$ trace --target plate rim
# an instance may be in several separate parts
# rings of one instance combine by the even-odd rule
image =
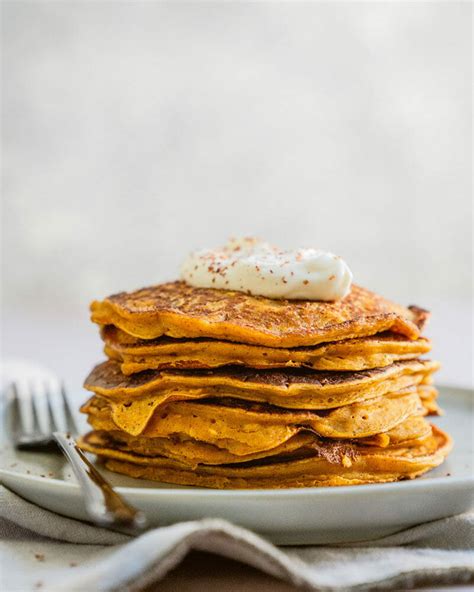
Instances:
[[[462,477],[438,477],[391,482],[327,487],[288,488],[274,489],[221,489],[201,488],[189,486],[180,488],[164,487],[137,487],[117,486],[113,488],[124,495],[166,496],[171,494],[181,497],[190,495],[207,498],[211,496],[226,497],[285,497],[289,495],[300,497],[307,495],[317,495],[321,497],[328,495],[334,497],[348,494],[365,496],[369,493],[381,493],[393,490],[410,489],[422,489],[426,486],[442,489],[462,488],[472,483],[474,487],[474,475]],[[72,491],[80,492],[80,487],[77,483],[60,479],[30,475],[0,468],[0,476],[5,475],[9,477],[56,487],[58,489],[68,489]]]

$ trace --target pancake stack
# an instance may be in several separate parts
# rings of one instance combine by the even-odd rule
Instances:
[[[384,482],[414,478],[439,465],[451,449],[450,437],[427,421],[426,416],[439,413],[431,377],[440,364],[419,357],[430,351],[430,341],[420,335],[429,313],[416,307],[404,308],[354,284],[346,297],[335,302],[275,300],[234,291],[192,287],[183,282],[172,282],[128,293],[122,293],[91,303],[92,320],[100,325],[107,360],[95,367],[84,384],[94,396],[81,408],[93,429],[78,442],[83,449],[96,454],[108,469],[134,477],[177,484],[219,488],[274,488],[345,485]]]

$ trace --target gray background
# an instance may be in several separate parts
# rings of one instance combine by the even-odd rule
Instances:
[[[348,260],[357,282],[405,304],[415,303],[434,311],[431,332],[444,365],[442,379],[468,384],[472,371],[471,62],[471,3],[443,2],[312,3],[102,2],[3,2],[3,296],[4,352],[38,358],[61,372],[83,374],[100,355],[99,339],[87,320],[90,299],[176,277],[179,264],[191,248],[219,245],[230,235],[256,235],[285,247],[312,246],[334,251]]]

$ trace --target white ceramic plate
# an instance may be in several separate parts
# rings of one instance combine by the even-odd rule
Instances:
[[[463,512],[474,506],[473,423],[473,393],[464,389],[444,387],[440,389],[440,402],[445,411],[445,416],[435,419],[436,423],[451,434],[455,441],[454,449],[447,461],[439,468],[416,480],[385,484],[346,487],[275,490],[234,490],[224,491],[187,487],[180,487],[133,479],[111,473],[101,468],[110,480],[131,502],[144,511],[153,526],[206,517],[220,517],[253,530],[280,544],[317,544],[365,540],[389,534],[413,525]],[[3,446],[1,456],[0,480],[9,488],[28,500],[57,513],[77,519],[87,519],[79,488],[71,475],[71,471],[60,455],[13,451],[8,444]]]

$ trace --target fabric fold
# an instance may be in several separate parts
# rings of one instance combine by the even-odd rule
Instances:
[[[474,512],[423,524],[377,540],[351,545],[300,547],[277,547],[256,534],[220,519],[208,519],[181,523],[151,530],[137,538],[103,529],[49,512],[26,501],[7,489],[0,487],[0,530],[3,542],[0,547],[0,561],[2,565],[14,565],[16,569],[2,570],[3,588],[11,592],[39,589],[46,592],[95,590],[103,592],[120,591],[138,592],[152,583],[160,580],[192,550],[204,551],[231,558],[304,588],[316,591],[347,592],[362,590],[403,588],[414,585],[467,583],[474,580]]]

